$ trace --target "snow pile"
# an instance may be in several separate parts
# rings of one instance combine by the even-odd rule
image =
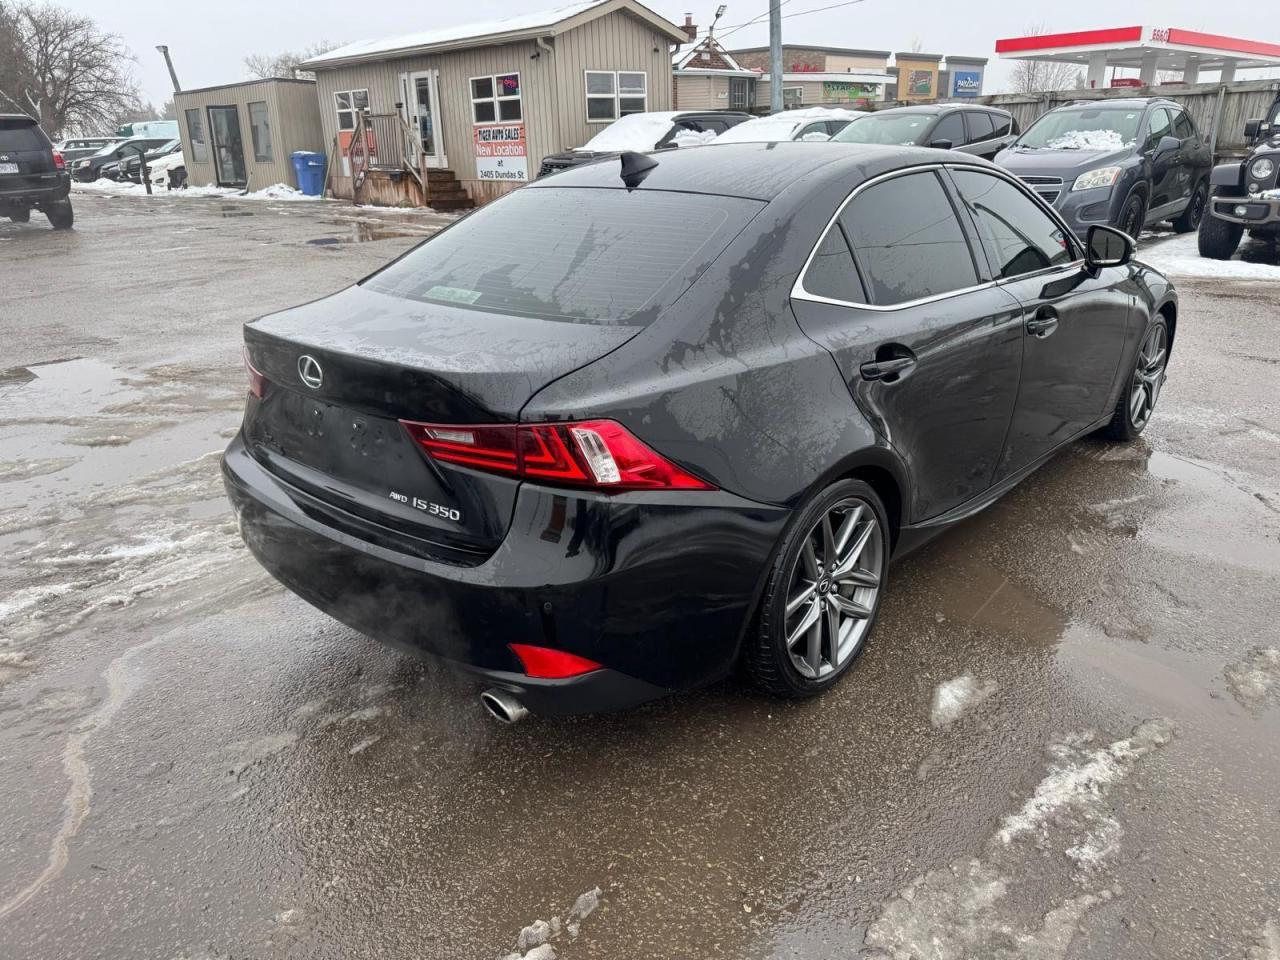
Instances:
[[[1136,254],[1137,259],[1170,276],[1179,277],[1213,279],[1251,279],[1280,280],[1280,265],[1234,260],[1221,261],[1199,256],[1196,233],[1191,233],[1141,248]]]
[[[716,140],[718,136],[712,131],[697,131],[682,129],[676,133],[671,142],[678,147],[684,147],[704,145]]]
[[[503,956],[500,960],[556,960],[557,954],[552,942],[560,938],[563,932],[572,940],[579,936],[581,923],[599,907],[602,892],[598,886],[577,897],[563,922],[557,916],[548,921],[539,919],[522,929],[517,936],[516,951]]]
[[[1125,141],[1116,130],[1089,130],[1087,131],[1069,131],[1045,144],[1048,149],[1104,151],[1118,150],[1132,145],[1133,141]]]
[[[177,198],[219,198],[258,201],[316,201],[322,198],[308,195],[286,184],[278,183],[247,194],[238,189],[210,186],[191,186],[178,190],[153,189],[153,195]],[[146,190],[143,185],[130,182],[117,182],[103,179],[88,183],[74,185],[75,192],[92,193],[114,196],[146,196]]]
[[[1257,648],[1241,661],[1228,667],[1225,672],[1228,686],[1236,700],[1242,705],[1248,707],[1258,706],[1271,695],[1280,694],[1280,648]]]
[[[975,707],[996,692],[997,684],[993,681],[985,681],[980,684],[968,673],[939,685],[934,692],[931,711],[931,721],[934,727],[944,730],[962,717],[966,712]]]
[[[671,130],[676,113],[670,112],[650,112],[625,116],[607,126],[576,150],[586,152],[653,151],[660,140]]]

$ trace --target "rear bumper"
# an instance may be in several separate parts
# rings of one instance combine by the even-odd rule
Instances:
[[[1213,216],[1252,229],[1280,224],[1280,198],[1244,197],[1216,197],[1211,200],[1210,211]],[[1237,212],[1238,208],[1243,208],[1243,213]]]
[[[70,195],[70,175],[62,171],[56,175],[24,177],[20,184],[0,180],[0,207],[39,207],[45,204],[59,202]]]
[[[522,484],[506,539],[488,559],[477,566],[457,566],[410,555],[362,540],[326,525],[305,510],[306,497],[264,469],[236,437],[223,459],[224,481],[248,548],[269,572],[302,598],[357,631],[405,652],[441,656],[522,697],[531,710],[547,714],[594,712],[620,708],[716,680],[731,670],[775,544],[791,511],[716,492],[597,495]],[[603,664],[606,668],[575,679],[552,681],[528,678],[507,644],[519,641],[568,651]]]

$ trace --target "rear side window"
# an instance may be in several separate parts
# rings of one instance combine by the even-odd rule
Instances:
[[[49,149],[50,144],[36,123],[24,118],[0,119],[0,149],[16,152],[41,151]]]
[[[1018,129],[1011,115],[1002,113],[992,113],[991,116],[994,128],[993,131],[993,137],[1002,137],[1017,133]]]
[[[866,303],[865,297],[852,255],[841,226],[838,222],[833,224],[815,252],[803,279],[803,288],[809,294],[850,303]]]
[[[968,143],[976,143],[993,139],[993,126],[991,115],[983,111],[968,111],[966,118],[968,133]]]
[[[1172,127],[1167,109],[1157,107],[1150,113],[1149,132],[1146,142],[1146,148],[1151,149],[1158,145],[1163,136],[1172,136]]]
[[[1174,135],[1181,140],[1191,139],[1197,136],[1196,130],[1188,114],[1184,111],[1179,110],[1175,112],[1174,121]]]
[[[896,177],[870,187],[854,198],[840,218],[853,248],[873,304],[892,305],[944,294],[977,284],[977,274],[971,251],[955,212],[935,172],[927,172]]]
[[[1073,255],[1070,243],[1056,222],[1018,188],[999,177],[974,171],[956,170],[953,175],[963,201],[972,214],[999,277],[1010,278],[1071,262]]]
[[[364,282],[367,289],[407,299],[538,318],[606,324],[645,325],[689,287],[764,204],[758,201],[732,197],[647,190],[545,188],[522,189],[484,207],[430,239]]]
[[[930,143],[939,140],[949,140],[955,146],[959,146],[965,143],[965,133],[963,119],[961,112],[956,112],[945,116],[939,121],[929,136]]]

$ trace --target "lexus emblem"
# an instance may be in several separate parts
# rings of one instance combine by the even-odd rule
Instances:
[[[298,360],[297,368],[301,381],[307,386],[313,389],[319,389],[323,382],[323,372],[321,366],[315,358],[309,355],[301,355]]]

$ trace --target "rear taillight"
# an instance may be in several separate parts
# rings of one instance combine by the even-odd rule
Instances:
[[[483,425],[447,425],[401,421],[415,441],[437,461],[558,485],[580,486],[606,491],[654,489],[712,490],[717,488],[656,453],[614,420],[596,420],[553,424]]]
[[[510,643],[509,647],[520,660],[526,675],[532,678],[549,679],[566,679],[586,674],[602,668],[601,664],[586,658],[560,650],[521,643]]]
[[[65,170],[65,160],[59,151],[53,149],[52,154],[55,167],[59,170]]]
[[[250,393],[260,399],[264,397],[267,381],[264,375],[252,364],[247,346],[242,348],[242,354],[248,378]]]

